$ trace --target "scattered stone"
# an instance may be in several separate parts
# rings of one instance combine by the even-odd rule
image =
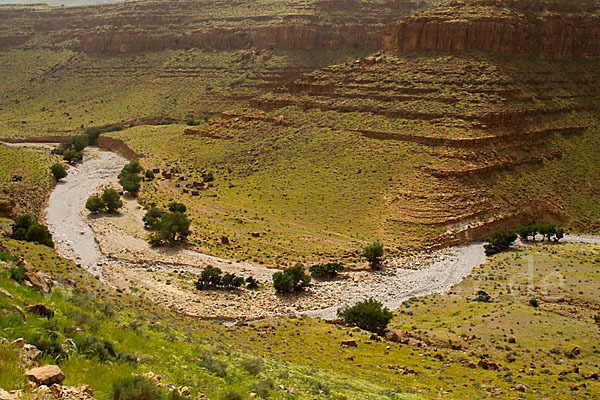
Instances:
[[[11,299],[13,299],[13,295],[9,292],[6,290],[2,288],[0,288],[0,293],[4,294],[7,297]]]
[[[27,262],[23,263],[25,269],[25,273],[27,278],[31,285],[43,294],[47,294],[50,293],[51,289],[47,282],[43,278],[37,271],[33,265]]]
[[[598,380],[599,376],[599,373],[597,372],[590,372],[583,377],[586,379],[591,379]]]
[[[9,344],[13,347],[23,349],[25,344],[25,342],[23,338],[19,338],[14,340]]]
[[[25,372],[25,376],[26,376],[31,380],[40,385],[61,384],[65,377],[63,373],[58,366],[54,365],[45,365],[45,366],[34,368]]]

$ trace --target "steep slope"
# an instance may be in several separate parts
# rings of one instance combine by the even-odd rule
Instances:
[[[449,51],[483,50],[493,54],[509,56],[534,56],[552,59],[592,58],[600,56],[600,3],[595,0],[572,1],[556,0],[505,0],[501,2],[494,0],[463,1],[457,0],[445,4],[441,7],[394,22],[386,27],[382,47],[387,51],[401,53],[432,50]]]
[[[597,80],[600,75],[599,60],[555,61],[520,58],[506,59],[481,53],[458,54],[378,55],[313,72],[281,89],[252,100],[251,108],[240,108],[224,113],[221,121],[212,121],[191,129],[148,130],[143,128],[114,134],[145,155],[147,165],[176,170],[172,178],[146,189],[147,202],[159,202],[175,195],[196,207],[202,245],[271,263],[277,259],[330,258],[345,256],[351,262],[360,243],[380,237],[393,251],[452,244],[483,238],[491,232],[544,218],[571,225],[576,230],[597,231],[600,218],[599,197],[600,163],[593,150],[600,146]],[[194,184],[206,170],[215,171],[219,184],[193,196]],[[217,244],[220,234],[233,237],[245,245],[238,250]],[[253,232],[265,232],[256,238],[248,236]],[[169,150],[161,150],[169,142]]]
[[[294,0],[278,1],[248,0],[235,2],[210,0],[192,1],[159,1],[146,0],[85,7],[56,8],[37,5],[32,7],[18,6],[0,6],[0,48],[19,46],[28,48],[37,47],[66,48],[88,52],[124,52],[193,48],[232,50],[254,47],[265,49],[297,49],[336,48],[347,46],[374,48],[379,47],[381,33],[385,25],[397,18],[436,2],[407,0],[392,1],[382,0],[369,1],[351,0],[312,0],[307,2]]]

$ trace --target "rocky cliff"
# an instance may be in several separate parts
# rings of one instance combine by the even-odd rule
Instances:
[[[158,51],[169,48],[195,48],[225,50],[234,50],[254,47],[261,49],[296,49],[305,50],[351,46],[371,49],[380,48],[384,26],[400,17],[436,4],[439,0],[379,0],[373,1],[351,0],[322,0],[269,2],[264,0],[249,0],[233,3],[216,0],[182,1],[165,1],[143,0],[90,7],[77,7],[61,8],[42,6],[0,6],[0,50],[18,46],[27,48],[36,47],[65,48],[97,53],[114,52]]]
[[[465,1],[456,0],[435,9],[398,20],[385,28],[383,39],[383,48],[387,51],[398,53],[433,50],[446,51],[482,50],[498,55],[534,56],[549,59],[595,58],[600,56],[600,22],[598,2],[592,1],[573,4],[574,2],[533,0],[526,1],[506,0],[487,0]]]

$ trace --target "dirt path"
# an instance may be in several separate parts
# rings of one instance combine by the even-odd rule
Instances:
[[[411,297],[445,293],[486,260],[482,243],[473,243],[391,262],[376,272],[359,271],[342,273],[339,279],[328,281],[315,281],[303,294],[281,296],[269,285],[258,291],[242,290],[235,292],[216,291],[198,292],[192,284],[204,266],[212,265],[245,277],[251,275],[265,283],[270,282],[274,270],[258,265],[227,260],[179,248],[151,248],[145,239],[146,232],[143,228],[142,217],[144,212],[134,199],[124,199],[125,204],[121,213],[112,215],[89,216],[84,208],[86,199],[101,186],[115,181],[118,173],[127,160],[113,153],[89,147],[86,151],[84,162],[69,170],[69,175],[52,193],[47,211],[47,220],[60,254],[75,261],[91,272],[102,277],[111,285],[134,294],[143,295],[157,303],[181,313],[193,316],[226,320],[251,319],[280,315],[301,314],[328,319],[335,318],[337,309],[373,296],[392,310]],[[600,244],[600,238],[592,237],[567,236],[565,240]]]

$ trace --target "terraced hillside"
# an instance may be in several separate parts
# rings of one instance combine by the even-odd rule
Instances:
[[[347,257],[351,260],[359,244],[379,237],[394,251],[465,242],[483,238],[493,230],[544,218],[568,224],[576,230],[597,231],[600,214],[597,201],[600,165],[594,150],[600,144],[597,81],[600,71],[600,63],[594,60],[550,61],[531,59],[505,59],[473,52],[453,55],[430,53],[401,56],[381,54],[316,71],[275,91],[252,100],[250,108],[240,108],[224,113],[220,121],[210,121],[197,127],[137,128],[113,134],[146,156],[142,163],[173,171],[172,176],[145,189],[147,203],[165,201],[174,196],[184,199],[197,209],[197,227],[204,244],[221,252],[220,235],[230,236],[261,261],[273,262],[272,254],[292,258]],[[213,189],[197,183],[208,170],[216,175]]]
[[[250,0],[233,2],[209,0],[195,1],[157,1],[146,0],[85,7],[49,7],[41,5],[29,6],[0,6],[0,48],[22,47],[27,48],[38,47],[65,48],[87,52],[127,52],[193,48],[227,50],[235,50],[256,47],[262,49],[299,49],[336,48],[352,46],[374,49],[380,46],[381,34],[386,24],[408,13],[440,2],[436,0],[401,0],[397,1],[377,0],[322,0],[300,1],[295,0],[277,1]]]

